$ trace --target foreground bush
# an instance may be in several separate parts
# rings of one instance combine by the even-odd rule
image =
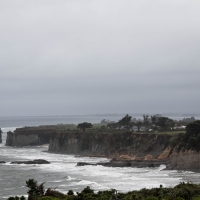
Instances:
[[[46,191],[43,186],[45,184],[43,183],[39,185],[34,179],[30,179],[26,182],[28,189],[28,200],[200,200],[200,184],[194,184],[190,182],[187,183],[183,182],[179,184],[173,188],[163,188],[161,184],[159,188],[148,189],[144,188],[138,191],[132,191],[125,193],[119,193],[114,189],[104,191],[100,191],[96,193],[88,186],[81,191],[82,192],[75,194],[71,189],[66,195],[60,192],[49,188]],[[25,200],[24,196],[20,197],[14,196],[16,197],[9,197],[8,200]]]

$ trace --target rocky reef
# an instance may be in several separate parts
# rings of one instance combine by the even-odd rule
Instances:
[[[50,164],[50,162],[43,159],[34,159],[36,160],[22,161],[14,161],[10,163],[12,164]]]
[[[169,163],[169,161],[159,160],[112,160],[109,162],[90,163],[84,162],[79,162],[78,161],[77,166],[85,166],[90,165],[95,166],[99,165],[109,167],[135,167],[139,168],[148,167],[157,167],[161,165],[162,164],[168,165]]]
[[[50,162],[46,160],[42,159],[36,159],[34,160],[19,161],[14,161],[8,163],[12,164],[50,164]],[[0,161],[0,164],[4,164],[7,162],[3,161]]]

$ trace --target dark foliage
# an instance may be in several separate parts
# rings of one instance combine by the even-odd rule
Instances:
[[[78,124],[77,128],[78,128],[85,132],[86,128],[92,128],[93,125],[90,123],[84,122],[79,124]]]
[[[126,127],[130,125],[131,119],[132,117],[127,114],[127,115],[120,120],[118,121],[118,125],[121,126],[125,126]]]
[[[200,193],[200,185],[194,184],[190,182],[187,183],[183,182],[172,188],[164,188],[161,184],[159,188],[155,188],[149,189],[144,188],[138,191],[131,191],[127,193],[119,193],[114,189],[104,191],[100,191],[96,193],[88,186],[81,191],[81,192],[76,195],[74,195],[73,191],[69,190],[68,194],[64,196],[64,194],[49,188],[43,195],[39,196],[32,195],[30,199],[33,200],[88,200],[191,200],[195,197],[199,197]],[[20,198],[16,196],[17,197],[9,197],[8,200],[25,200],[24,196]],[[28,186],[29,184],[33,185],[37,185],[37,182],[32,179],[26,182],[28,182]]]
[[[200,135],[200,120],[198,120],[194,121],[194,122],[187,125],[186,128],[186,136],[191,137],[197,137],[198,135],[199,133]]]

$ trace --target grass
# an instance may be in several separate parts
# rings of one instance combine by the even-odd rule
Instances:
[[[181,133],[185,134],[187,132],[184,130],[181,130],[177,131],[168,131],[160,132],[156,132],[156,134],[163,134],[172,135],[176,135]]]
[[[200,195],[193,197],[192,200],[200,200]]]

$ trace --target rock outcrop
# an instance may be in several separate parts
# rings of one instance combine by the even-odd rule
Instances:
[[[56,132],[56,127],[52,126],[42,126],[40,127],[33,127],[17,128],[14,132],[10,132],[10,131],[7,133],[6,146],[15,146],[19,147],[31,145],[40,145],[49,143],[50,139]]]
[[[0,143],[2,143],[2,133],[3,133],[0,127]]]
[[[12,146],[13,144],[13,138],[14,136],[13,132],[9,131],[10,132],[7,132],[6,144],[4,145],[8,146]]]

